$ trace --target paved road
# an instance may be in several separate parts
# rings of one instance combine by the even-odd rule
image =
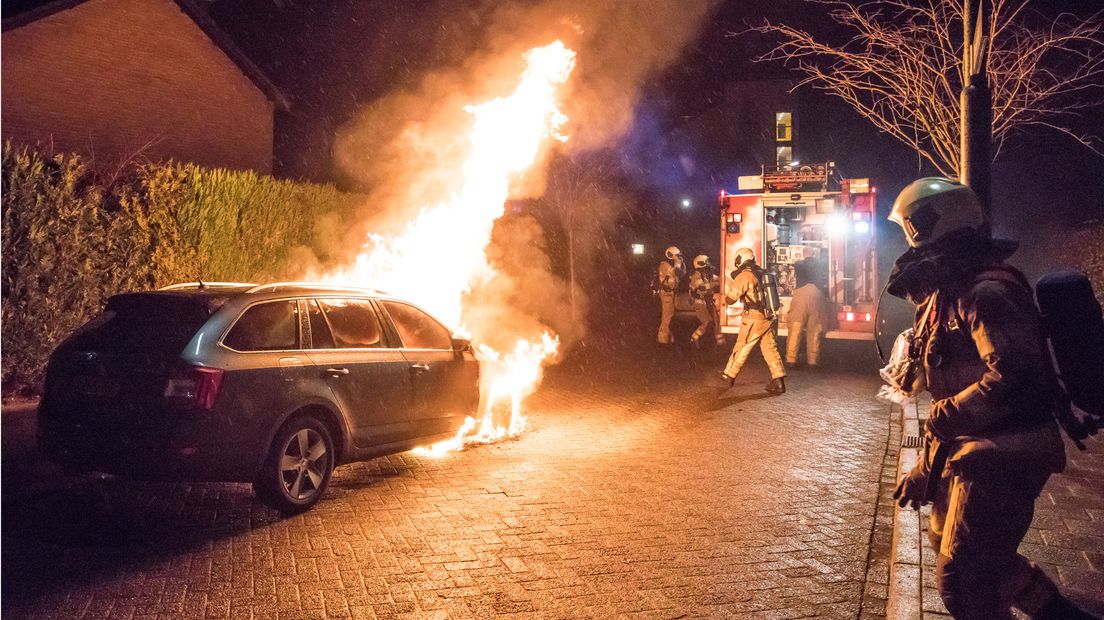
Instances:
[[[552,372],[544,388],[529,401],[531,429],[518,440],[472,448],[437,460],[405,454],[339,469],[327,498],[306,515],[285,519],[252,502],[248,485],[190,485],[61,479],[28,448],[27,417],[5,413],[3,440],[3,611],[5,617],[340,618],[627,617],[858,618],[884,613],[884,558],[870,557],[877,500],[885,466],[891,423],[888,407],[874,401],[875,378],[857,373],[794,374],[784,397],[762,397],[766,375],[760,359],[732,391],[716,387],[710,373],[721,366],[717,352],[640,353],[619,363],[609,357],[587,356]]]

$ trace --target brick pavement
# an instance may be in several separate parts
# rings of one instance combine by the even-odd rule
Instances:
[[[727,393],[703,378],[719,366],[717,353],[659,359],[644,355],[625,365],[592,359],[552,372],[548,384],[529,401],[530,430],[517,440],[477,447],[436,460],[407,453],[338,469],[327,497],[308,514],[285,519],[251,501],[248,485],[142,483],[116,480],[60,479],[27,448],[27,426],[5,412],[3,440],[3,616],[13,618],[342,618],[621,617],[863,618],[884,614],[886,559],[870,552],[887,546],[885,505],[875,528],[876,505],[892,479],[888,408],[872,400],[876,379],[854,374],[794,374],[784,397],[762,398],[766,375],[758,360]]]

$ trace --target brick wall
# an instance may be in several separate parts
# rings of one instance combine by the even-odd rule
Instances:
[[[140,156],[154,160],[173,158],[208,165],[271,173],[273,150],[273,103],[172,0],[90,0],[3,34],[2,67],[2,131],[4,139],[93,154],[100,162],[112,163],[143,149]]]

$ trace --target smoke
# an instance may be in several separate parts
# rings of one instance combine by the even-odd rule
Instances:
[[[401,233],[404,226],[461,184],[459,166],[469,145],[466,141],[472,120],[465,107],[498,98],[515,87],[522,55],[529,49],[559,39],[577,53],[577,65],[560,104],[570,121],[564,129],[571,139],[541,154],[536,165],[512,181],[511,198],[535,198],[545,194],[549,160],[555,155],[573,157],[608,146],[629,130],[641,86],[680,56],[684,45],[693,39],[717,0],[636,0],[632,2],[602,2],[575,0],[548,0],[541,2],[494,0],[455,10],[451,16],[440,11],[423,13],[466,25],[477,44],[448,44],[450,52],[462,54],[412,84],[372,101],[341,129],[335,143],[335,161],[346,182],[368,195],[357,223],[330,237],[339,248],[331,254],[351,257],[360,252],[368,233],[387,236]],[[475,283],[465,298],[465,322],[477,340],[492,341],[508,334],[527,338],[539,333],[543,324],[555,329],[567,343],[583,334],[576,318],[584,315],[585,295],[553,272],[541,228],[533,218],[507,218],[496,223],[486,255],[494,276]],[[622,205],[615,199],[600,197],[588,200],[587,222],[608,222]],[[594,246],[584,234],[580,255],[585,257]]]
[[[572,320],[571,295],[566,294],[568,282],[552,273],[544,241],[544,234],[534,217],[505,217],[496,223],[487,252],[488,261],[495,271],[495,276],[478,282],[464,298],[465,321],[478,331],[480,341],[496,350],[505,351],[513,348],[518,338],[533,341],[539,340],[546,327],[551,328],[563,342],[571,342],[582,336],[582,326]],[[579,292],[576,297],[579,313],[585,303],[585,298]]]

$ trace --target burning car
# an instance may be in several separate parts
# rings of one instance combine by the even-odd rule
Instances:
[[[38,420],[38,442],[45,455],[70,470],[100,471],[134,477],[183,480],[251,482],[259,499],[288,515],[308,510],[323,496],[336,465],[387,455],[458,436],[480,404],[480,367],[469,340],[458,336],[420,308],[404,300],[374,290],[309,283],[246,284],[197,282],[110,297],[103,312],[60,344],[50,358]]]

